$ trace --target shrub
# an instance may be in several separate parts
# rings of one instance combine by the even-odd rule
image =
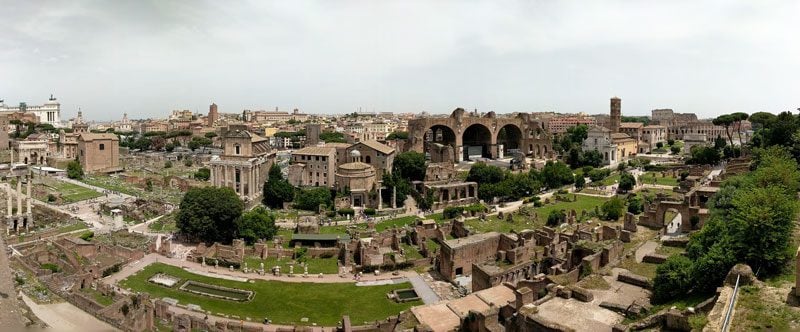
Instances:
[[[641,197],[635,196],[631,196],[628,201],[628,205],[627,210],[629,213],[638,214],[642,212],[643,212],[643,201]]]
[[[558,210],[555,210],[551,211],[547,218],[546,225],[552,227],[556,226],[566,221],[566,214],[562,211]]]
[[[90,231],[89,231],[80,235],[80,238],[86,241],[90,241],[94,236],[94,232]]]
[[[47,197],[47,201],[50,203],[56,202],[57,199],[55,195],[51,194],[48,194]]]
[[[68,178],[73,179],[77,179],[79,180],[83,178],[84,174],[81,164],[77,161],[70,161],[67,165],[67,174]]]
[[[459,215],[464,211],[464,207],[460,206],[454,206],[450,207],[446,207],[443,212],[443,217],[446,219],[455,218]]]
[[[593,170],[589,172],[588,176],[593,182],[597,182],[602,180],[607,177],[610,173],[611,172],[607,169],[593,169]]]
[[[196,172],[194,174],[194,178],[201,181],[208,181],[210,178],[210,169],[206,168],[201,168]]]
[[[665,303],[686,293],[691,286],[692,262],[686,257],[682,255],[672,255],[662,264],[657,267],[653,285],[653,303]]]
[[[611,221],[619,219],[622,215],[623,209],[624,209],[624,205],[623,201],[619,198],[615,196],[611,199],[603,204],[601,208],[602,214],[604,220],[609,220]]]
[[[172,168],[172,165],[173,167],[171,160],[170,162],[169,160],[164,163],[164,168]]]
[[[184,161],[184,165],[187,167],[191,167],[193,164],[193,162],[191,158],[185,158]]]
[[[668,145],[672,146],[672,144],[673,146],[675,142],[674,139],[668,139],[667,141]]]
[[[376,210],[373,208],[365,208],[364,210],[364,214],[368,216],[372,216],[376,215]]]
[[[102,272],[102,277],[106,277],[120,271],[122,263],[118,263],[108,268]]]
[[[670,150],[672,154],[676,154],[680,153],[681,149],[680,147],[676,146],[672,146],[671,145]]]
[[[539,200],[535,200],[537,201],[534,201],[534,207],[541,207],[543,206],[543,202]]]

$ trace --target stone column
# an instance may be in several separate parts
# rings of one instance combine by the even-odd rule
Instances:
[[[392,200],[391,205],[394,210],[396,207],[396,187],[393,187],[392,192]]]
[[[379,181],[378,184],[378,206],[377,208],[378,210],[382,209],[382,185]]]
[[[13,213],[12,191],[11,184],[7,183],[6,191],[7,197],[7,218],[9,219],[12,217]]]
[[[22,213],[22,190],[21,183],[22,177],[18,177],[17,180],[17,215],[21,215]]]
[[[27,184],[27,190],[26,205],[27,203],[26,214],[30,216],[32,212],[31,211],[32,194],[31,189],[32,178],[29,178]]]
[[[210,177],[210,182],[213,184],[211,185],[217,186],[216,181],[217,180],[215,176],[215,165],[211,165],[210,170],[211,172]]]

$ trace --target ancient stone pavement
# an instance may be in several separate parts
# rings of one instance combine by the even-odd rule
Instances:
[[[0,252],[0,309],[0,328],[5,331],[12,331],[21,330],[23,326],[19,301],[17,299],[14,285],[14,281],[7,254],[7,247],[1,236],[0,239],[0,247],[2,252]]]

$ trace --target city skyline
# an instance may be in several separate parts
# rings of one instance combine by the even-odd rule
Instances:
[[[0,24],[0,69],[6,79],[0,80],[0,98],[10,105],[26,102],[30,105],[42,104],[51,93],[60,100],[65,119],[76,115],[79,106],[87,119],[116,120],[126,112],[133,118],[160,118],[175,108],[205,113],[210,103],[220,104],[220,112],[235,113],[246,109],[291,111],[294,107],[311,114],[332,114],[365,111],[446,114],[458,107],[503,113],[520,112],[605,113],[609,96],[621,96],[623,115],[649,115],[651,109],[666,108],[707,118],[721,113],[794,110],[792,73],[800,73],[800,47],[791,41],[792,13],[798,12],[800,4],[786,1],[763,5],[744,2],[712,2],[631,3],[608,1],[600,3],[521,3],[501,7],[489,2],[457,3],[342,2],[333,7],[325,3],[263,3],[233,6],[198,2],[101,4],[86,2],[52,5],[13,2],[8,8],[18,16]]]

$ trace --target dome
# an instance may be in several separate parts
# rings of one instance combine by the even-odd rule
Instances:
[[[370,170],[374,168],[370,165],[362,162],[350,162],[352,163],[348,163],[340,165],[339,168],[343,170],[361,171]]]
[[[350,152],[350,156],[354,158],[361,157],[361,154],[359,150],[355,149]]]

